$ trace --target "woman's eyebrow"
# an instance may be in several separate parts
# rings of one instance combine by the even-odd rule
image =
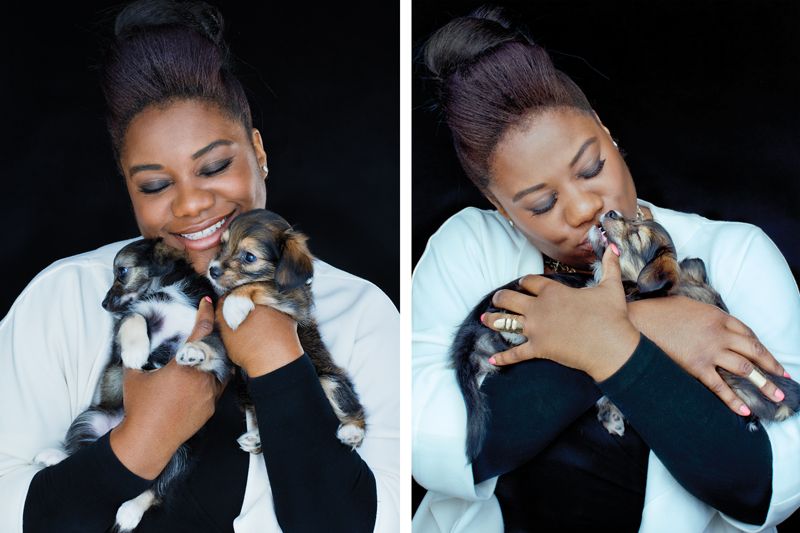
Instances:
[[[218,146],[223,145],[231,145],[235,143],[230,140],[220,139],[211,143],[205,147],[199,150],[190,157],[194,160],[197,159]]]
[[[575,156],[570,163],[570,167],[574,166],[580,158],[584,152],[589,146],[597,141],[597,137],[592,137],[584,142],[580,148]]]

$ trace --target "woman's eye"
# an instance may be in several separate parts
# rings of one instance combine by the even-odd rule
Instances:
[[[249,252],[245,252],[242,256],[243,260],[247,263],[254,263],[257,259],[255,255]]]
[[[582,172],[577,175],[580,177],[586,179],[594,177],[598,175],[602,170],[604,166],[606,159],[599,159],[595,166],[588,170]]]
[[[530,209],[533,215],[539,215],[547,212],[551,210],[554,206],[556,202],[557,198],[557,193],[553,192],[550,196],[545,203],[535,206]]]
[[[147,194],[154,194],[159,192],[165,189],[169,184],[169,182],[162,181],[153,182],[144,184],[139,187],[140,192]]]
[[[230,166],[232,162],[232,158],[225,160],[213,164],[201,170],[200,174],[204,176],[212,176],[218,174],[222,172]]]

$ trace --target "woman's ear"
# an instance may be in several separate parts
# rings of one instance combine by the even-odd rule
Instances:
[[[265,150],[263,146],[263,140],[258,129],[252,128],[251,140],[255,153],[257,160],[258,165],[261,170],[267,167],[267,156]]]
[[[597,122],[609,136],[610,138],[611,136],[609,129],[603,124],[595,110],[592,110],[594,117]]]
[[[488,189],[483,189],[482,193],[487,200],[491,203],[502,216],[508,220],[511,220],[507,212],[496,198]]]

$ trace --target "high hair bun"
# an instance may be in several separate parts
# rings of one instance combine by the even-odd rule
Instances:
[[[116,19],[114,31],[117,40],[124,40],[132,36],[156,27],[171,26],[191,29],[204,36],[220,47],[224,48],[223,34],[224,26],[223,17],[217,8],[201,1],[193,1],[185,2],[169,0],[140,0],[129,5],[119,13]]]
[[[504,8],[483,5],[466,16],[456,18],[435,32],[426,43],[424,51],[424,62],[428,69],[441,81],[463,65],[468,65],[484,54],[505,43],[512,42],[534,44],[521,28],[515,27]]]

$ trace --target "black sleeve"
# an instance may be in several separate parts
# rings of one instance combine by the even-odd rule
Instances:
[[[310,359],[305,354],[297,360],[268,374],[250,380],[249,390],[256,409],[263,453],[271,485],[276,515],[282,530],[294,532],[371,532],[374,527],[377,507],[375,479],[372,472],[356,451],[341,443],[336,436],[339,423],[324,393]]]
[[[43,469],[34,476],[29,487],[23,513],[23,533],[51,533],[55,531],[67,533],[105,533],[114,523],[117,510],[122,503],[139,495],[151,486],[152,482],[133,474],[121,463],[112,451],[108,433],[58,464]]]
[[[639,345],[630,359],[612,376],[599,384],[600,389],[611,399],[679,483],[697,498],[737,520],[753,524],[761,524],[766,520],[772,489],[772,459],[770,442],[763,427],[753,432],[747,429],[745,419],[735,414],[701,383],[686,373],[643,334]]]
[[[499,372],[486,378],[482,386],[491,415],[483,448],[472,464],[474,479],[476,483],[513,470],[532,459],[568,426],[595,404],[602,394],[596,384],[586,373],[566,367],[548,360],[535,359],[526,361],[505,367]]]

